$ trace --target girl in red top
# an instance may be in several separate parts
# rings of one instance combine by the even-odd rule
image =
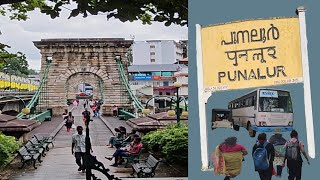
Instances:
[[[122,149],[117,149],[113,155],[113,157],[104,157],[107,159],[111,161],[113,158],[114,156],[115,160],[115,163],[110,166],[118,167],[117,166],[119,161],[121,157],[127,157],[131,154],[136,154],[140,153],[141,149],[142,149],[143,145],[141,142],[141,138],[140,137],[136,137],[133,142],[132,146],[131,146],[130,150]]]

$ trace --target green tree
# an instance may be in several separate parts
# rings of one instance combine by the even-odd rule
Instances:
[[[20,52],[14,53],[10,53],[8,52],[4,49],[0,49],[0,71],[3,72],[12,74],[16,75],[25,76],[29,74],[28,66],[29,66],[27,61],[26,58],[25,54],[24,54]]]
[[[29,69],[29,75],[38,75],[40,73],[37,72],[35,72],[37,71],[33,69]]]
[[[28,12],[38,8],[41,12],[51,16],[51,18],[59,17],[62,9],[71,11],[69,18],[77,16],[81,14],[84,18],[91,14],[92,15],[105,14],[108,19],[113,17],[123,22],[130,21],[141,20],[145,24],[151,24],[152,21],[165,22],[166,27],[172,24],[177,24],[182,26],[187,25],[188,13],[188,0],[46,0],[0,0],[0,14],[4,15],[9,15],[10,19],[25,20],[28,18],[27,13]]]

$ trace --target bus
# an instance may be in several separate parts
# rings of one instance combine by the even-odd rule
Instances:
[[[233,129],[238,132],[241,126],[247,129],[250,137],[255,137],[256,132],[280,132],[289,131],[293,130],[293,110],[292,103],[289,91],[276,89],[260,88],[253,91],[230,102],[229,101],[228,107],[231,111],[232,117]]]

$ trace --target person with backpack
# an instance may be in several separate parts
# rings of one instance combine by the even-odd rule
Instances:
[[[276,176],[281,177],[282,173],[283,166],[283,162],[285,157],[285,148],[284,146],[287,141],[287,140],[283,138],[282,134],[278,133],[274,133],[269,139],[269,143],[273,144],[275,151],[275,156],[273,164],[276,168]]]
[[[289,173],[288,180],[301,180],[302,165],[303,161],[301,156],[301,152],[302,153],[307,161],[307,162],[310,166],[310,163],[307,155],[305,151],[303,142],[298,140],[298,133],[296,130],[292,130],[292,131],[290,134],[291,139],[285,144],[286,151],[285,152],[285,156],[284,165],[286,161]]]
[[[261,180],[271,180],[273,172],[273,163],[275,155],[275,151],[273,146],[271,143],[267,142],[267,135],[264,133],[262,133],[258,135],[258,139],[257,142],[254,146],[252,152],[252,154],[254,162],[255,171],[258,171],[259,175]]]

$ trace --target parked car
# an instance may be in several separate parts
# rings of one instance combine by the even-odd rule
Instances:
[[[212,129],[221,128],[233,128],[233,125],[231,111],[227,109],[212,109]]]

